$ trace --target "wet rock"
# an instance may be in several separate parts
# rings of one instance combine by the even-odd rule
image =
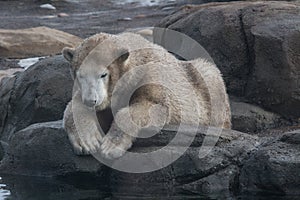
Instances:
[[[1,173],[40,176],[47,176],[66,175],[78,172],[85,173],[92,173],[96,176],[98,172],[103,173],[103,165],[90,156],[76,156],[72,150],[71,144],[69,142],[67,136],[62,127],[62,121],[54,121],[56,122],[51,122],[36,124],[30,126],[14,134],[9,141],[9,149],[1,164],[0,169]]]
[[[91,156],[75,156],[66,134],[62,127],[62,121],[54,121],[32,125],[14,134],[8,142],[9,148],[0,166],[1,173],[8,174],[17,174],[41,176],[52,176],[73,182],[75,178],[94,177],[95,184],[100,183],[109,187],[111,192],[115,194],[137,194],[150,195],[154,193],[158,195],[167,194],[174,195],[182,193],[192,193],[198,195],[207,195],[220,194],[219,198],[227,198],[236,193],[243,195],[250,193],[269,192],[275,194],[299,195],[300,181],[299,171],[300,165],[299,130],[284,134],[276,139],[272,138],[262,139],[239,132],[230,130],[223,130],[218,142],[204,158],[199,157],[199,151],[206,133],[207,128],[199,128],[193,143],[181,157],[170,165],[157,171],[145,173],[129,173],[107,168]],[[177,129],[168,127],[147,141],[137,140],[134,146],[130,151],[137,153],[151,152],[160,149],[171,140]],[[164,151],[169,151],[175,156],[179,153],[178,148],[182,147],[181,142]],[[189,136],[193,128],[184,127],[184,135]],[[120,165],[121,160],[114,160],[113,166]],[[213,139],[219,135],[210,134]]]
[[[220,137],[214,133],[209,135],[213,138],[219,138],[217,144],[207,156],[203,158],[199,158],[199,149],[207,132],[207,128],[201,128],[197,129],[193,128],[185,127],[184,132],[185,136],[190,137],[193,131],[198,132],[194,142],[180,158],[170,165],[157,171],[146,173],[127,173],[107,168],[97,160],[90,156],[76,156],[73,152],[67,136],[62,127],[62,121],[41,123],[32,125],[14,134],[8,142],[9,146],[8,150],[0,166],[1,173],[8,174],[17,174],[41,176],[50,176],[70,178],[85,174],[99,176],[103,173],[107,175],[106,182],[102,183],[110,185],[113,193],[121,194],[125,192],[128,194],[137,194],[142,191],[145,194],[153,194],[154,190],[156,194],[162,194],[167,191],[172,195],[172,187],[178,192],[185,191],[210,194],[217,191],[226,190],[228,195],[234,184],[233,181],[238,172],[238,166],[244,159],[248,158],[248,153],[256,149],[259,144],[257,138],[240,132],[228,130],[223,130]],[[158,133],[156,138],[149,139],[147,144],[138,140],[131,151],[142,153],[154,151],[161,148],[163,144],[168,144],[172,137],[166,137],[165,134],[171,136],[176,134],[177,129],[172,126]],[[175,155],[179,153],[178,148],[182,147],[182,143],[178,143],[167,150]],[[120,160],[115,160],[112,165],[116,166]]]
[[[299,81],[300,77],[299,68],[300,59],[299,55],[300,47],[299,39],[300,8],[299,4],[286,2],[233,2],[229,3],[217,3],[205,4],[197,6],[185,6],[180,10],[162,20],[157,26],[167,28],[178,31],[187,35],[199,42],[206,49],[222,72],[227,86],[228,92],[233,95],[246,97],[248,101],[280,114],[288,118],[299,118],[300,114],[300,88]],[[161,39],[162,34],[154,30],[154,41],[161,43],[161,41],[156,41],[155,38]],[[167,41],[169,37],[165,36],[163,40]],[[181,41],[177,41],[179,49]],[[185,52],[190,50],[190,48],[185,48]]]
[[[112,170],[111,175],[110,182],[112,190],[117,193],[122,193],[126,192],[138,194],[142,192],[144,194],[162,194],[168,192],[182,192],[198,194],[214,194],[222,191],[223,198],[231,194],[236,184],[234,181],[238,173],[238,165],[249,155],[247,154],[256,149],[259,144],[257,138],[236,131],[224,130],[218,142],[207,156],[203,158],[199,158],[200,149],[207,129],[200,128],[193,143],[181,157],[170,165],[157,171],[146,173],[126,173],[115,170]],[[151,141],[146,144],[141,145],[139,139],[132,150],[133,152],[147,152],[156,150],[162,147],[160,142],[162,139]],[[159,135],[167,135],[176,133],[175,129],[171,130],[164,130]],[[169,151],[174,155],[178,154],[178,149],[181,145],[179,144]],[[190,132],[188,127],[184,132],[186,134]],[[116,166],[118,161],[113,165]],[[152,186],[148,187],[149,183]]]
[[[70,64],[61,56],[54,56],[40,61],[23,72],[18,74],[14,77],[1,82],[0,93],[0,135],[5,142],[10,135],[34,123],[43,122],[62,119],[63,112],[69,100],[70,102],[72,90],[73,81],[70,75]]]
[[[286,133],[278,139],[273,140],[273,141],[266,144],[262,147],[250,157],[250,159],[245,162],[241,170],[241,174],[239,178],[240,184],[241,193],[248,193],[252,191],[257,193],[261,192],[265,192],[274,193],[278,195],[300,195],[300,172],[299,174],[300,166],[300,139],[300,129],[295,131]]]
[[[0,83],[1,85],[1,80],[5,78],[5,77],[7,78],[15,76],[15,73],[18,72],[24,71],[24,69],[22,68],[10,68],[12,69],[0,70]]]
[[[257,106],[250,104],[242,102],[231,100],[230,102],[231,106],[232,120],[232,129],[248,133],[254,133],[262,131],[268,129],[277,128],[281,126],[288,125],[289,125],[289,122],[279,115],[265,110]]]
[[[15,77],[8,78],[4,78],[0,83],[0,122],[0,141],[3,131],[4,127],[8,124],[6,122],[8,115],[8,111],[10,110],[10,106],[9,103],[12,92],[13,92],[14,84],[16,77],[14,76]]]
[[[81,41],[81,39],[73,35],[57,30],[45,27],[35,27],[37,28],[22,29],[14,30],[0,29],[0,57],[11,58],[21,58],[41,56],[49,55],[53,55],[61,53],[62,48],[67,46],[70,47],[77,46]],[[48,46],[45,49],[45,43]]]

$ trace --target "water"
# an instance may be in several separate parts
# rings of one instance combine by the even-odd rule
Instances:
[[[255,199],[266,200],[272,199],[273,200],[299,200],[299,196],[283,196],[260,193],[256,194],[252,192],[246,195],[234,197],[225,192],[201,195],[188,193],[178,193],[166,194],[158,192],[161,189],[152,188],[154,192],[150,194],[141,194],[153,187],[154,186],[150,185],[143,189],[139,188],[134,192],[128,193],[127,191],[132,191],[132,188],[128,190],[128,185],[123,185],[121,190],[115,188],[111,188],[107,185],[102,184],[97,180],[90,176],[82,176],[69,179],[64,179],[62,178],[58,179],[41,177],[11,176],[2,175],[2,179],[0,176],[0,200],[103,200],[116,200],[114,199],[127,200],[131,199],[138,200],[148,200],[152,199],[163,200],[194,200],[199,199],[203,200],[230,199],[240,199],[251,200]],[[119,192],[122,191],[126,191],[126,193]]]
[[[2,179],[0,176],[0,200],[4,199],[2,200],[9,199],[9,197],[11,194],[10,190],[6,189],[7,186],[5,184],[1,184]]]
[[[143,195],[139,192],[140,193],[134,193],[128,194],[120,193],[115,191],[111,191],[107,185],[101,185],[98,180],[97,183],[89,177],[82,176],[81,178],[72,180],[62,179],[58,180],[53,178],[32,177],[20,176],[6,176],[2,175],[2,179],[0,179],[0,200],[69,200],[101,200],[128,199],[147,200],[156,198],[154,199],[175,200],[183,200],[206,199],[210,200],[215,198],[210,198],[206,196],[198,195],[167,195],[158,195],[155,193],[149,195]]]

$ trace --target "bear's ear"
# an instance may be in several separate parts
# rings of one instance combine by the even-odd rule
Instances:
[[[67,61],[71,62],[74,56],[75,49],[67,47],[65,47],[64,49],[63,47],[62,53],[64,57]]]
[[[118,57],[117,61],[120,63],[121,63],[125,62],[128,58],[129,57],[129,53],[128,49],[120,49],[118,52],[119,57]]]

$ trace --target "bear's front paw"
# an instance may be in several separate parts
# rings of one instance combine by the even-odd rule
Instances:
[[[120,134],[108,133],[103,139],[101,147],[101,152],[104,157],[110,159],[115,159],[120,157],[125,154],[126,150],[128,150],[132,145],[132,137],[128,135],[124,134]]]
[[[75,137],[74,135],[69,135],[69,137],[75,153],[78,155],[89,155],[97,152],[100,148],[102,139],[101,135],[97,132],[93,133],[95,134],[88,134]]]

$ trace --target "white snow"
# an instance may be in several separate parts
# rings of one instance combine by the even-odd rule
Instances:
[[[52,10],[56,10],[56,9],[53,5],[49,4],[43,4],[39,6],[41,7],[40,8],[48,9]]]
[[[18,63],[18,65],[26,70],[26,69],[36,63],[41,59],[45,57],[33,57],[35,58],[31,58],[21,59]]]

